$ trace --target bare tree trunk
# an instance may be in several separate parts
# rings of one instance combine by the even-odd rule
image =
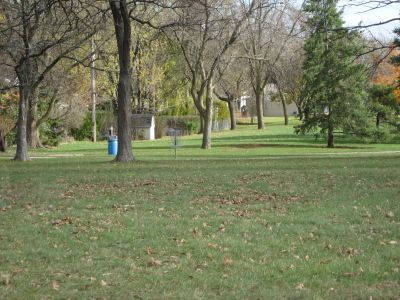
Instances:
[[[0,129],[0,152],[6,152],[7,148],[7,145],[5,137],[5,133],[4,131]]]
[[[278,88],[278,92],[282,103],[284,116],[284,125],[288,125],[289,123],[287,111],[286,101],[285,96],[279,87]]]
[[[380,125],[380,113],[378,113],[376,117],[376,122],[375,123],[376,127],[379,127]]]
[[[17,127],[17,135],[16,142],[17,146],[16,153],[14,160],[21,161],[26,161],[30,160],[28,155],[27,132],[27,124],[28,106],[29,92],[29,88],[25,83],[21,83],[19,90],[20,96],[18,116]]]
[[[304,119],[304,115],[303,110],[301,106],[297,105],[298,110],[299,118],[301,121]]]
[[[31,149],[38,148],[43,148],[43,145],[40,140],[40,135],[36,120],[34,119],[32,120],[30,120],[27,125],[27,141],[29,148],[33,148]],[[29,121],[29,116],[28,119]]]
[[[255,92],[256,101],[257,119],[258,129],[264,129],[265,127],[263,119],[263,93],[259,90]]]
[[[204,132],[204,122],[205,124],[204,119],[204,117],[200,114],[199,113],[200,125],[198,133],[201,134]]]
[[[284,98],[281,98],[282,103],[283,107],[284,119],[284,125],[288,125],[289,123],[288,115],[287,110],[286,102]]]
[[[212,122],[212,99],[211,97],[207,97],[206,102],[206,107],[204,119],[203,134],[202,149],[210,149],[211,147],[211,142]]]
[[[29,105],[27,120],[27,139],[28,147],[31,148],[42,148],[43,146],[40,140],[39,129],[38,130],[39,125],[36,118],[37,118],[37,100],[36,96],[34,92],[32,92],[28,101]]]
[[[333,126],[330,124],[328,127],[328,142],[327,147],[330,148],[334,148],[334,139]]]
[[[96,56],[95,52],[96,50],[95,45],[93,37],[91,42],[92,44],[91,52],[92,50],[90,67],[91,79],[91,90],[92,110],[92,141],[95,142],[97,141],[97,134],[96,113],[96,84],[95,63]]]
[[[119,67],[118,100],[118,150],[116,158],[116,161],[121,162],[129,162],[134,160],[132,149],[131,126],[131,61],[130,57],[131,35],[131,28],[129,14],[127,7],[126,0],[108,0],[112,11],[119,57]]]
[[[309,119],[310,115],[310,111],[309,108],[305,107],[305,109],[303,111],[303,119],[301,120],[305,120]]]
[[[228,101],[228,106],[230,114],[230,128],[231,130],[235,130],[236,128],[236,106],[234,101]]]

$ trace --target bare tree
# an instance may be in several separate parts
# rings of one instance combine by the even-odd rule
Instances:
[[[203,134],[202,149],[211,149],[212,109],[215,79],[217,70],[222,57],[226,54],[227,50],[235,43],[241,33],[244,22],[250,15],[253,10],[259,1],[254,0],[249,2],[245,1],[221,0],[205,0],[197,1],[191,0],[185,2],[187,6],[175,11],[178,17],[180,26],[173,33],[176,40],[179,44],[183,54],[189,72],[190,84],[190,93],[199,112],[202,122],[201,131]]]
[[[400,4],[400,0],[348,0],[344,7],[359,7],[360,13],[365,12],[372,11],[389,6],[393,7],[393,9],[398,9],[398,5]],[[380,26],[385,24],[392,23],[400,21],[400,17],[396,17],[389,19],[387,18],[375,23],[362,24],[355,26],[351,26],[347,29],[365,29],[373,27]]]
[[[303,106],[302,99],[299,95],[301,87],[303,56],[304,58],[303,47],[303,39],[293,39],[288,41],[283,53],[277,63],[275,68],[271,69],[271,82],[275,85],[279,97],[282,103],[284,112],[285,122],[287,126],[289,122],[287,108],[287,104],[292,102],[295,103],[298,109],[300,119],[303,119]]]
[[[217,75],[216,86],[214,92],[218,99],[227,103],[229,108],[230,116],[230,122],[231,124],[230,129],[232,130],[236,129],[236,113],[239,108],[238,104],[241,98],[248,89],[249,85],[249,81],[247,79],[247,69],[245,64],[246,62],[242,59],[235,58],[236,54],[232,53],[229,53],[228,61],[220,66],[219,66]]]
[[[249,65],[249,73],[252,87],[255,97],[257,116],[258,129],[264,129],[263,112],[264,114],[264,91],[267,84],[273,83],[272,78],[272,71],[277,68],[278,63],[288,45],[288,42],[293,36],[298,34],[300,13],[288,2],[279,3],[271,2],[267,0],[255,10],[252,16],[249,20],[246,34],[242,44],[245,50]]]
[[[9,66],[13,68],[18,79],[18,86],[20,96],[17,126],[17,147],[15,159],[23,161],[29,160],[28,151],[28,142],[35,146],[37,135],[36,111],[37,107],[37,89],[47,74],[69,53],[77,49],[94,33],[92,25],[96,23],[97,11],[92,14],[92,7],[99,1],[76,1],[24,0],[18,1],[2,0],[0,4],[0,10],[4,20],[0,25],[0,51],[9,56],[11,62]]]

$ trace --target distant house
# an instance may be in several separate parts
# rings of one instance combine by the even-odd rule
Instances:
[[[270,84],[265,87],[264,108],[264,116],[271,117],[279,117],[284,115],[282,102],[280,100],[276,100],[272,101],[273,97],[277,92],[277,90],[274,84]],[[242,96],[238,102],[238,108],[240,112],[242,117],[250,117],[251,115],[256,116],[255,103],[255,99],[248,96]],[[298,109],[295,103],[291,103],[286,105],[288,115],[298,115]]]
[[[277,117],[284,116],[283,107],[282,103],[279,98],[275,98],[273,102],[273,96],[277,94],[277,89],[275,85],[273,84],[268,84],[265,89],[264,106],[264,116],[271,117]],[[287,113],[289,116],[292,115],[297,115],[298,113],[298,109],[295,103],[289,103],[291,104],[286,104]]]

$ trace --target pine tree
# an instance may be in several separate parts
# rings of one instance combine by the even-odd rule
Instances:
[[[304,83],[301,95],[305,101],[305,117],[302,124],[298,127],[298,131],[302,133],[319,130],[323,134],[328,136],[327,147],[334,147],[334,132],[340,129],[344,132],[359,133],[361,128],[366,127],[366,112],[365,108],[366,92],[366,79],[364,66],[356,62],[356,55],[361,52],[360,41],[360,32],[343,29],[343,22],[341,18],[341,13],[336,10],[337,0],[308,0],[305,4],[304,9],[309,15],[308,23],[311,32],[305,43],[305,61],[303,67],[303,73]]]

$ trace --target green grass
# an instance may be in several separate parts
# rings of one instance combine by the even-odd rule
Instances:
[[[391,144],[367,144],[343,138],[336,143],[342,148],[325,149],[323,140],[315,141],[312,136],[299,137],[292,134],[292,129],[269,121],[266,131],[258,131],[252,126],[241,126],[237,132],[214,133],[214,148],[209,151],[199,150],[200,136],[183,137],[177,160],[173,160],[173,152],[169,147],[169,140],[134,142],[135,163],[123,165],[112,163],[106,152],[106,143],[69,143],[55,149],[36,150],[30,154],[34,157],[46,157],[23,163],[9,161],[13,151],[0,155],[0,299],[84,299],[91,298],[122,299],[265,299],[273,298],[349,299],[398,299],[400,295],[400,179],[400,145],[395,141]],[[57,155],[84,155],[71,157],[57,157]]]

